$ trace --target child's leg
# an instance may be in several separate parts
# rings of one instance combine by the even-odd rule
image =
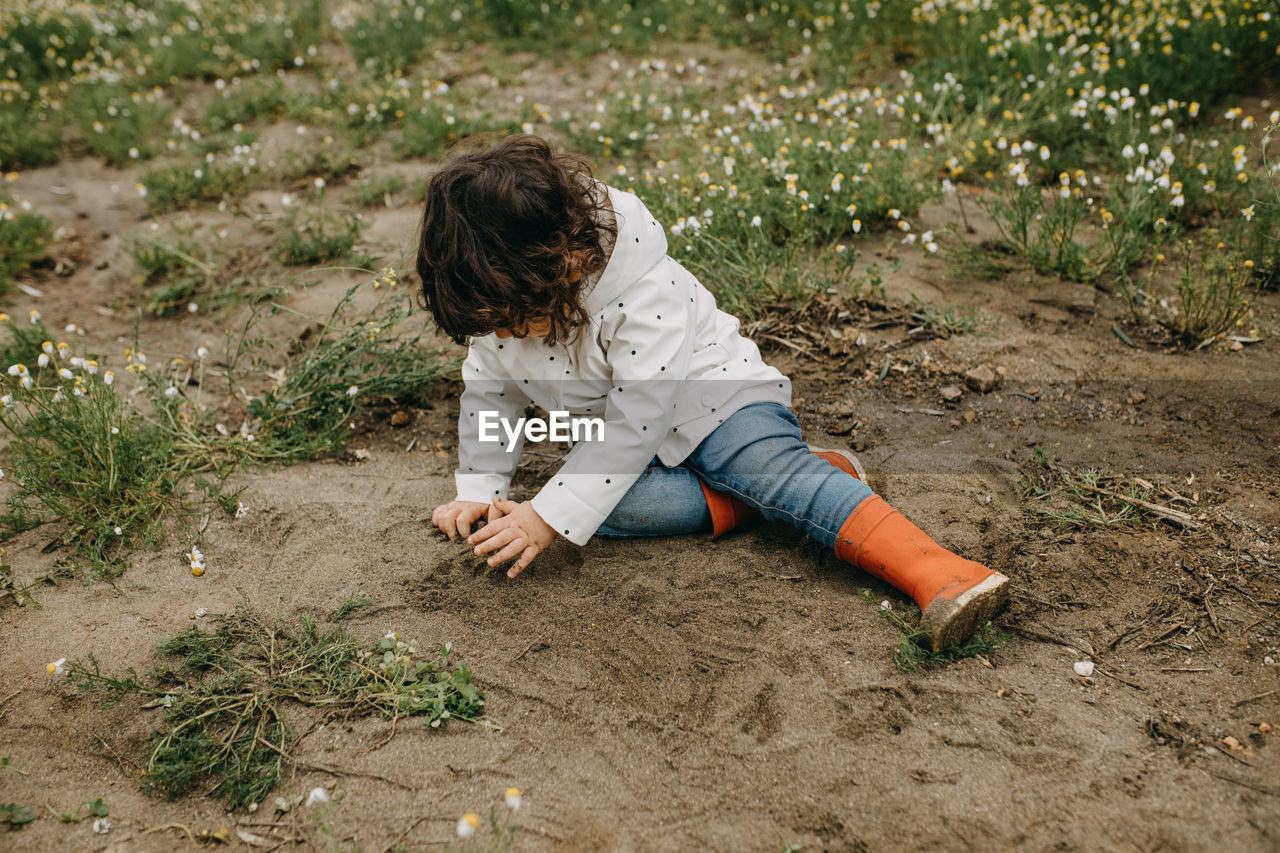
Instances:
[[[815,456],[804,442],[796,418],[788,408],[770,402],[743,407],[699,445],[686,462],[714,489],[734,496],[772,520],[786,520],[835,550],[837,557],[889,582],[915,599],[922,611],[921,631],[928,635],[935,651],[969,636],[1007,600],[1007,578],[978,563],[961,558],[940,546],[875,494],[864,483]]]
[[[598,535],[621,537],[661,536],[705,532],[711,529],[711,519],[701,483],[697,476],[687,467],[666,468],[655,459],[633,485],[597,531]]]
[[[828,547],[834,547],[841,526],[863,500],[874,495],[869,486],[813,453],[804,440],[794,415],[787,407],[774,403],[756,403],[740,409],[698,446],[685,462],[714,490],[737,498],[769,519],[789,522]]]

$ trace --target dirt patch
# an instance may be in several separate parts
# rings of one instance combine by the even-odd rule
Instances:
[[[989,656],[910,676],[896,671],[890,652],[899,635],[858,594],[862,586],[899,607],[905,600],[784,526],[762,524],[715,542],[695,537],[554,547],[513,583],[429,529],[430,509],[453,495],[456,398],[447,393],[394,429],[387,410],[362,421],[351,446],[371,452],[367,462],[333,460],[237,475],[248,515],[210,521],[204,577],[191,577],[177,541],[137,557],[118,583],[38,588],[39,607],[4,609],[0,749],[23,774],[0,768],[0,798],[63,810],[99,796],[112,804],[109,836],[47,816],[2,838],[10,849],[168,850],[188,844],[177,823],[197,832],[270,823],[264,812],[226,814],[215,801],[192,795],[171,803],[143,797],[138,784],[142,746],[156,714],[132,700],[109,710],[44,672],[46,661],[95,653],[109,671],[150,668],[154,641],[189,626],[198,607],[215,619],[242,602],[324,618],[347,596],[361,591],[377,602],[347,620],[364,641],[393,629],[428,646],[449,640],[472,669],[501,732],[453,723],[440,731],[372,719],[305,720],[295,757],[402,781],[298,770],[276,792],[291,797],[321,784],[344,794],[327,819],[337,841],[369,850],[444,842],[461,812],[482,810],[512,784],[525,792],[520,850],[803,849],[1275,849],[1280,843],[1277,684],[1280,356],[1274,337],[1241,350],[1178,355],[1124,344],[1111,330],[1125,312],[1118,300],[1087,287],[1014,278],[998,283],[950,279],[939,261],[915,256],[885,283],[890,297],[969,306],[982,316],[981,336],[936,337],[871,315],[846,323],[841,341],[865,340],[805,359],[783,346],[768,357],[795,378],[797,412],[812,443],[856,448],[878,492],[945,544],[1011,575],[1016,593],[1002,621],[1015,640]],[[131,341],[139,284],[119,234],[144,214],[130,175],[76,159],[23,175],[24,189],[58,224],[76,229],[83,259],[69,276],[44,279],[37,304],[51,328],[76,323],[108,350]],[[1043,518],[1024,491],[1037,447],[1063,465],[1140,479],[1199,522],[1195,531],[1158,523],[1076,529]],[[241,315],[142,319],[141,336],[157,354],[184,355],[197,345],[216,346]],[[378,214],[365,239],[390,258],[411,238],[414,212],[409,201]],[[4,557],[22,579],[48,569],[50,532],[38,528],[8,542]],[[298,291],[294,307],[316,314],[356,278],[337,271]],[[280,834],[321,843],[305,808],[277,821]],[[283,341],[300,335],[311,320],[280,314],[269,330]],[[964,374],[984,364],[999,377],[991,392],[973,391]],[[1257,322],[1274,336],[1277,295],[1262,295]],[[948,225],[956,211],[941,205],[922,214],[924,227]],[[517,496],[530,497],[541,481],[531,473],[517,480]],[[266,193],[245,203],[266,216],[278,202]],[[1073,675],[1073,662],[1095,660],[1092,679]]]

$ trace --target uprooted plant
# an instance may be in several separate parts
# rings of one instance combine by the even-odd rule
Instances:
[[[287,719],[290,703],[320,708],[328,715],[377,715],[385,718],[418,717],[427,727],[439,727],[451,719],[494,725],[482,713],[484,695],[472,683],[472,671],[462,662],[451,663],[452,644],[444,643],[436,660],[417,660],[416,641],[405,641],[393,632],[365,647],[341,625],[325,629],[307,617],[295,619],[282,614],[270,619],[242,604],[212,632],[195,627],[160,641],[155,649],[170,660],[140,677],[131,667],[123,676],[104,675],[95,656],[67,664],[67,676],[82,689],[104,692],[108,706],[134,696],[148,698],[142,707],[160,709],[161,723],[147,739],[142,784],[144,791],[174,799],[198,787],[224,798],[230,808],[262,801],[283,776],[297,736]]]

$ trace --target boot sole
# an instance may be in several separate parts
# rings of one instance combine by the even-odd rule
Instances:
[[[937,652],[966,639],[985,623],[1007,602],[1009,595],[1009,578],[997,572],[993,572],[990,576],[954,598],[939,598],[930,603],[924,612],[919,631],[927,636],[931,650]]]
[[[864,467],[860,461],[855,455],[848,451],[840,449],[818,448],[811,448],[811,452],[815,453],[833,453],[845,459],[853,470],[855,478],[865,483],[867,479],[867,475]],[[824,460],[831,464],[829,460]],[[832,465],[839,468],[840,466]]]

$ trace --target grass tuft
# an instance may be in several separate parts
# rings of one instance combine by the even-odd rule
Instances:
[[[954,663],[960,660],[990,653],[1007,645],[1013,637],[1008,633],[999,631],[989,621],[967,639],[936,653],[927,647],[924,635],[896,610],[882,606],[870,589],[864,588],[860,592],[865,601],[882,617],[894,624],[902,634],[893,652],[894,661],[899,671],[912,673]],[[919,610],[908,604],[908,609],[918,617],[912,622],[918,622]]]
[[[143,707],[160,709],[161,723],[147,739],[143,790],[172,800],[198,788],[226,800],[228,808],[261,802],[283,777],[296,734],[287,722],[287,708],[293,703],[322,708],[330,715],[378,715],[388,719],[418,716],[427,727],[439,727],[452,719],[492,724],[482,714],[484,698],[465,663],[451,663],[452,645],[446,642],[435,660],[418,660],[416,645],[392,633],[365,647],[342,626],[324,629],[306,617],[294,619],[282,614],[270,619],[242,605],[213,632],[192,628],[160,641],[155,649],[169,661],[141,677],[132,668],[120,677],[103,674],[95,656],[68,664],[68,677],[82,689],[104,693],[108,705],[135,695],[149,699]]]

